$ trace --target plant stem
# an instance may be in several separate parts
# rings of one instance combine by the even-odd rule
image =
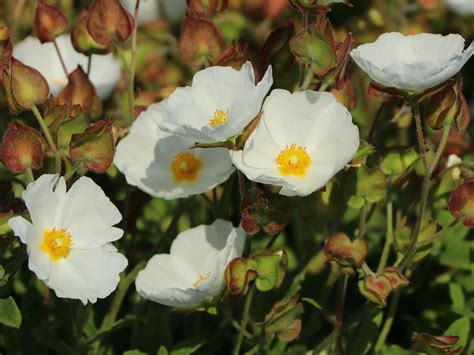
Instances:
[[[129,121],[131,125],[134,119],[134,85],[136,60],[137,42],[137,20],[140,2],[140,0],[136,0],[135,5],[134,13],[135,25],[132,35],[131,57],[131,61],[129,71],[128,81],[129,87],[128,85],[129,103]]]
[[[345,299],[348,281],[350,276],[346,275],[341,275],[338,282],[338,287],[336,304],[335,319],[335,326],[338,327],[342,326],[343,322],[343,316]]]
[[[54,39],[53,42],[54,46],[60,61],[61,65],[66,76],[67,79],[68,77],[68,71],[63,58],[60,51],[59,47],[58,47],[56,39]]]
[[[31,109],[40,126],[41,129],[55,157],[55,163],[56,161],[55,169],[57,173],[61,173],[61,157],[57,148],[56,144],[55,144],[47,126],[46,125],[43,118],[41,114],[35,105],[33,105]]]
[[[251,304],[255,291],[255,284],[252,284],[248,293],[245,301],[242,319],[239,331],[233,352],[233,355],[239,355],[245,333],[246,328],[250,317],[249,313]]]
[[[377,268],[377,273],[380,273],[384,269],[387,264],[388,259],[390,254],[390,249],[393,242],[393,205],[391,201],[388,201],[386,208],[386,215],[387,213],[386,220],[387,220],[386,225],[386,237],[384,246],[381,258],[379,264]]]
[[[374,350],[374,353],[377,354],[381,349],[384,344],[393,323],[400,298],[400,291],[397,291],[393,296],[390,305],[387,316],[382,329],[377,340]]]
[[[443,129],[442,136],[437,150],[434,158],[431,165],[430,170],[430,174],[432,174],[436,168],[441,157],[447,142],[449,136],[450,130],[450,125],[445,125]]]
[[[35,180],[31,167],[27,167],[26,173],[28,178],[29,183],[34,182]]]
[[[70,180],[73,176],[82,166],[82,162],[77,162],[70,171],[67,172],[64,176],[65,181],[66,181]]]
[[[363,203],[365,204],[363,205],[360,217],[359,224],[358,236],[357,237],[358,239],[362,239],[364,237],[366,229],[367,211],[367,203]]]
[[[92,60],[92,58],[93,54],[90,54],[88,58],[87,69],[87,77],[91,76],[90,75]]]

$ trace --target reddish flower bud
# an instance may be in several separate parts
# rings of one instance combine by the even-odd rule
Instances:
[[[67,18],[64,15],[61,10],[54,6],[50,5],[44,3],[44,0],[40,0],[37,7],[34,22],[34,31],[35,35],[41,43],[50,42],[54,41],[57,36],[63,33],[67,30],[68,24]]]
[[[18,121],[14,121],[9,124],[4,136],[3,141],[0,147],[0,154],[2,161],[8,170],[15,174],[24,173],[28,168],[35,169],[41,168],[44,155],[44,146],[41,134],[36,130]]]
[[[112,129],[112,121],[108,119],[103,119],[91,125],[82,134],[73,134],[70,145],[70,156],[73,160],[83,162],[85,167],[94,172],[99,173],[103,173],[111,166],[114,157],[115,145]]]
[[[6,26],[0,26],[0,62],[1,64],[10,62],[12,56],[13,46],[10,37],[10,29]]]
[[[179,42],[179,47],[182,61],[186,64],[195,67],[203,67],[206,63],[215,64],[221,58],[225,48],[224,40],[213,23],[207,19],[194,14],[190,14],[185,17]]]
[[[356,239],[353,241],[344,233],[340,232],[336,232],[328,239],[324,248],[324,252],[327,258],[332,261],[343,267],[353,265],[357,268],[361,267],[368,252],[368,243],[363,239]]]
[[[375,303],[381,307],[385,307],[387,298],[393,290],[392,284],[386,276],[382,275],[367,275],[364,279],[359,281],[359,289],[362,295],[366,297],[369,300]]]
[[[71,39],[73,46],[77,51],[86,55],[99,54],[105,54],[111,51],[111,46],[103,45],[98,43],[94,39],[89,33],[87,29],[87,22],[89,14],[87,10],[84,10],[79,16],[76,21],[72,29],[71,34]]]
[[[90,114],[94,118],[100,116],[102,111],[102,104],[93,84],[84,72],[82,67],[78,66],[68,77],[68,83],[60,93],[57,98],[60,104],[64,104],[79,105],[83,112]]]
[[[449,211],[454,217],[458,219],[462,219],[465,226],[468,227],[474,227],[474,178],[470,178],[465,180],[462,185],[455,189],[452,193],[449,199],[448,203]]]
[[[271,64],[275,73],[286,73],[294,63],[295,59],[290,50],[289,41],[294,35],[295,30],[294,28],[294,24],[290,23],[287,25],[277,28],[270,33],[262,47],[260,54],[263,64],[267,65]]]
[[[41,104],[46,101],[49,95],[49,87],[45,78],[37,70],[25,65],[13,57],[12,56],[10,63],[3,67],[3,87],[5,94],[5,98],[10,110],[14,113],[18,113],[26,109],[30,109],[35,105]]]
[[[257,276],[257,272],[254,270],[248,268],[247,261],[246,259],[240,257],[232,260],[227,266],[225,272],[225,277],[226,283],[228,287],[229,292],[234,295],[244,295],[248,292],[249,282],[253,281]]]
[[[275,336],[277,336],[279,340],[287,342],[295,340],[300,335],[302,323],[301,318],[304,312],[303,305],[297,301],[299,301],[299,295],[297,294],[290,298],[286,298],[275,303],[269,313],[265,316],[264,327],[267,338],[271,339]]]
[[[212,17],[216,12],[220,12],[225,10],[228,6],[228,0],[187,0],[188,7],[193,11],[200,14],[210,17]]]
[[[233,40],[231,45],[226,49],[219,60],[215,65],[222,66],[230,66],[237,70],[239,70],[245,62],[249,60],[250,56],[248,52],[247,53],[248,44],[244,42],[240,42],[237,44]]]
[[[131,35],[135,27],[135,23],[131,14],[125,10],[118,0],[94,0],[90,8],[87,23],[87,29],[92,38],[97,42],[102,45],[109,47],[113,44],[114,41],[125,42]]]
[[[264,15],[265,17],[270,19],[274,19],[280,16],[288,9],[290,4],[289,4],[288,0],[264,0],[263,7]]]

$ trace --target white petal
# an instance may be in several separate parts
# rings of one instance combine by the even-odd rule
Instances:
[[[62,177],[58,180],[58,175],[48,174],[44,174],[38,178],[35,182],[29,184],[23,193],[22,197],[30,214],[33,225],[39,230],[50,228],[55,226],[58,211],[62,209],[61,205],[64,201],[66,197],[65,188],[65,183]],[[53,189],[57,182],[56,190]]]
[[[57,296],[62,298],[79,299],[85,304],[88,302],[95,303],[98,298],[104,298],[111,294],[117,287],[119,280],[119,273],[125,269],[128,263],[126,258],[121,254],[116,252],[116,249],[111,244],[107,244],[99,248],[84,250],[72,250],[67,258],[58,261],[52,264],[51,277],[46,283],[50,288],[54,290]]]
[[[122,237],[123,233],[121,229],[111,227],[121,221],[122,216],[119,211],[102,190],[93,180],[87,177],[82,177],[75,182],[67,193],[67,197],[62,212],[62,216],[57,226],[61,228],[65,228],[72,234],[74,249],[84,249],[94,248],[116,240]]]
[[[451,10],[458,15],[462,16],[466,16],[466,17],[474,14],[474,1],[470,0],[444,0],[444,2],[448,7]]]

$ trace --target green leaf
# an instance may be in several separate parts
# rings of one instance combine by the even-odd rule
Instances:
[[[462,313],[465,305],[465,299],[462,287],[461,285],[454,283],[450,283],[449,286],[449,292],[453,305],[453,311],[457,313]]]
[[[392,178],[396,178],[402,175],[406,170],[410,168],[412,164],[418,160],[418,155],[413,148],[405,151],[391,152],[386,155],[381,164],[380,167],[383,173],[392,177]]]
[[[385,350],[384,354],[397,355],[412,355],[413,353],[413,352],[406,350],[399,346],[395,345],[390,345],[392,346],[387,347],[386,352]]]
[[[465,347],[469,339],[470,325],[470,321],[468,317],[464,317],[459,319],[450,325],[448,329],[444,332],[445,335],[454,336],[458,336],[459,338],[458,343],[457,341],[456,346],[460,346]]]
[[[161,346],[157,354],[158,355],[168,355],[169,353],[165,346]]]
[[[361,166],[357,172],[357,193],[361,196],[365,198],[369,203],[374,203],[379,201],[385,198],[387,191],[387,180],[385,176],[382,171],[376,168],[374,169],[369,169],[365,166]]]
[[[123,355],[147,355],[147,354],[138,350],[129,350],[125,352],[124,351]]]
[[[371,144],[364,140],[360,140],[360,142],[359,147],[350,164],[351,166],[355,166],[361,164],[365,164],[368,157],[369,156],[376,151],[375,147]]]
[[[374,308],[367,316],[363,318],[363,321],[359,324],[353,330],[357,334],[355,343],[351,345],[351,349],[354,354],[367,354],[376,340],[378,335],[378,331],[382,323],[383,317],[383,311],[378,308]]]
[[[191,339],[178,343],[169,354],[174,355],[188,355],[192,354],[198,350],[205,342],[205,340],[199,339]]]
[[[441,254],[440,263],[447,266],[459,268],[467,270],[471,270],[471,258],[470,253],[471,249],[471,243],[463,239],[467,235],[468,229],[462,225],[458,225],[452,229],[447,236],[443,239],[444,243],[445,250]]]
[[[0,299],[0,323],[1,323],[9,327],[15,328],[19,329],[22,322],[22,318],[21,313],[15,301],[12,297],[9,297],[5,299]]]
[[[65,355],[74,355],[75,353],[57,334],[52,328],[52,323],[47,323],[37,327],[32,330],[32,333],[37,342],[43,346],[60,354]]]

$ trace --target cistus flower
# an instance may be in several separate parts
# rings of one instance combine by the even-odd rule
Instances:
[[[41,44],[37,38],[30,36],[15,45],[13,50],[14,56],[27,65],[32,67],[40,72],[46,79],[50,87],[52,95],[56,96],[68,83],[68,79],[63,70],[57,53],[52,43],[47,43]],[[105,55],[94,55],[92,59],[91,70],[89,74],[89,78],[94,85],[99,96],[103,99],[108,97],[118,81],[121,74],[121,64],[110,54]],[[72,45],[70,35],[62,35],[56,38],[56,41],[67,68],[70,74],[79,64],[85,69],[87,68],[88,58],[84,55],[77,52]]]
[[[124,231],[113,226],[121,220],[121,214],[105,195],[101,188],[89,178],[83,177],[76,181],[67,193],[65,179],[56,175],[46,174],[27,186],[22,196],[31,217],[31,222],[20,216],[12,217],[8,222],[14,232],[27,247],[28,265],[31,271],[61,298],[79,299],[85,304],[89,302],[94,303],[100,298],[105,298],[115,290],[119,281],[119,274],[127,265],[127,259],[110,243],[121,238]]]
[[[132,126],[129,135],[120,141],[116,149],[114,163],[125,176],[128,183],[139,188],[150,195],[167,199],[181,198],[205,192],[212,189],[219,184],[227,180],[234,170],[227,149],[221,148],[212,148],[206,149],[198,148],[190,149],[194,144],[193,140],[180,137],[162,131],[157,127],[168,114],[169,100],[151,105],[146,111],[141,113]]]
[[[474,52],[474,43],[464,50],[464,38],[457,34],[450,34],[446,36],[425,33],[405,36],[399,32],[383,33],[375,42],[362,45],[351,51],[351,56],[360,68],[365,71],[374,82],[386,87],[416,93],[422,93],[443,83],[458,73]]]
[[[357,127],[352,123],[351,116],[347,109],[336,101],[335,97],[329,93],[320,93],[313,91],[306,91],[291,93],[285,90],[274,89],[263,105],[263,115],[258,125],[245,144],[243,150],[231,151],[231,157],[235,166],[251,180],[262,183],[281,186],[280,194],[288,196],[306,196],[321,188],[340,170],[352,159],[359,146],[359,132]]]
[[[462,16],[470,16],[474,15],[474,1],[470,0],[443,0],[447,7],[456,14]]]
[[[173,242],[171,247],[170,254],[158,254],[150,259],[145,269],[140,272],[136,280],[136,287],[139,294],[148,299],[167,306],[183,308],[197,306],[217,296],[225,287],[224,273],[227,265],[231,260],[241,255],[243,251],[245,239],[245,233],[239,228],[234,228],[230,222],[222,220],[216,220],[212,225],[203,225],[181,232]]]
[[[273,83],[271,66],[268,68],[262,80],[256,85],[252,64],[246,61],[239,72],[233,68],[215,66],[204,69],[195,74],[191,86],[176,89],[170,96],[168,101],[169,109],[168,114],[163,119],[160,125],[162,130],[194,140],[194,142],[209,143],[224,141],[238,134],[259,114],[263,100]]]

